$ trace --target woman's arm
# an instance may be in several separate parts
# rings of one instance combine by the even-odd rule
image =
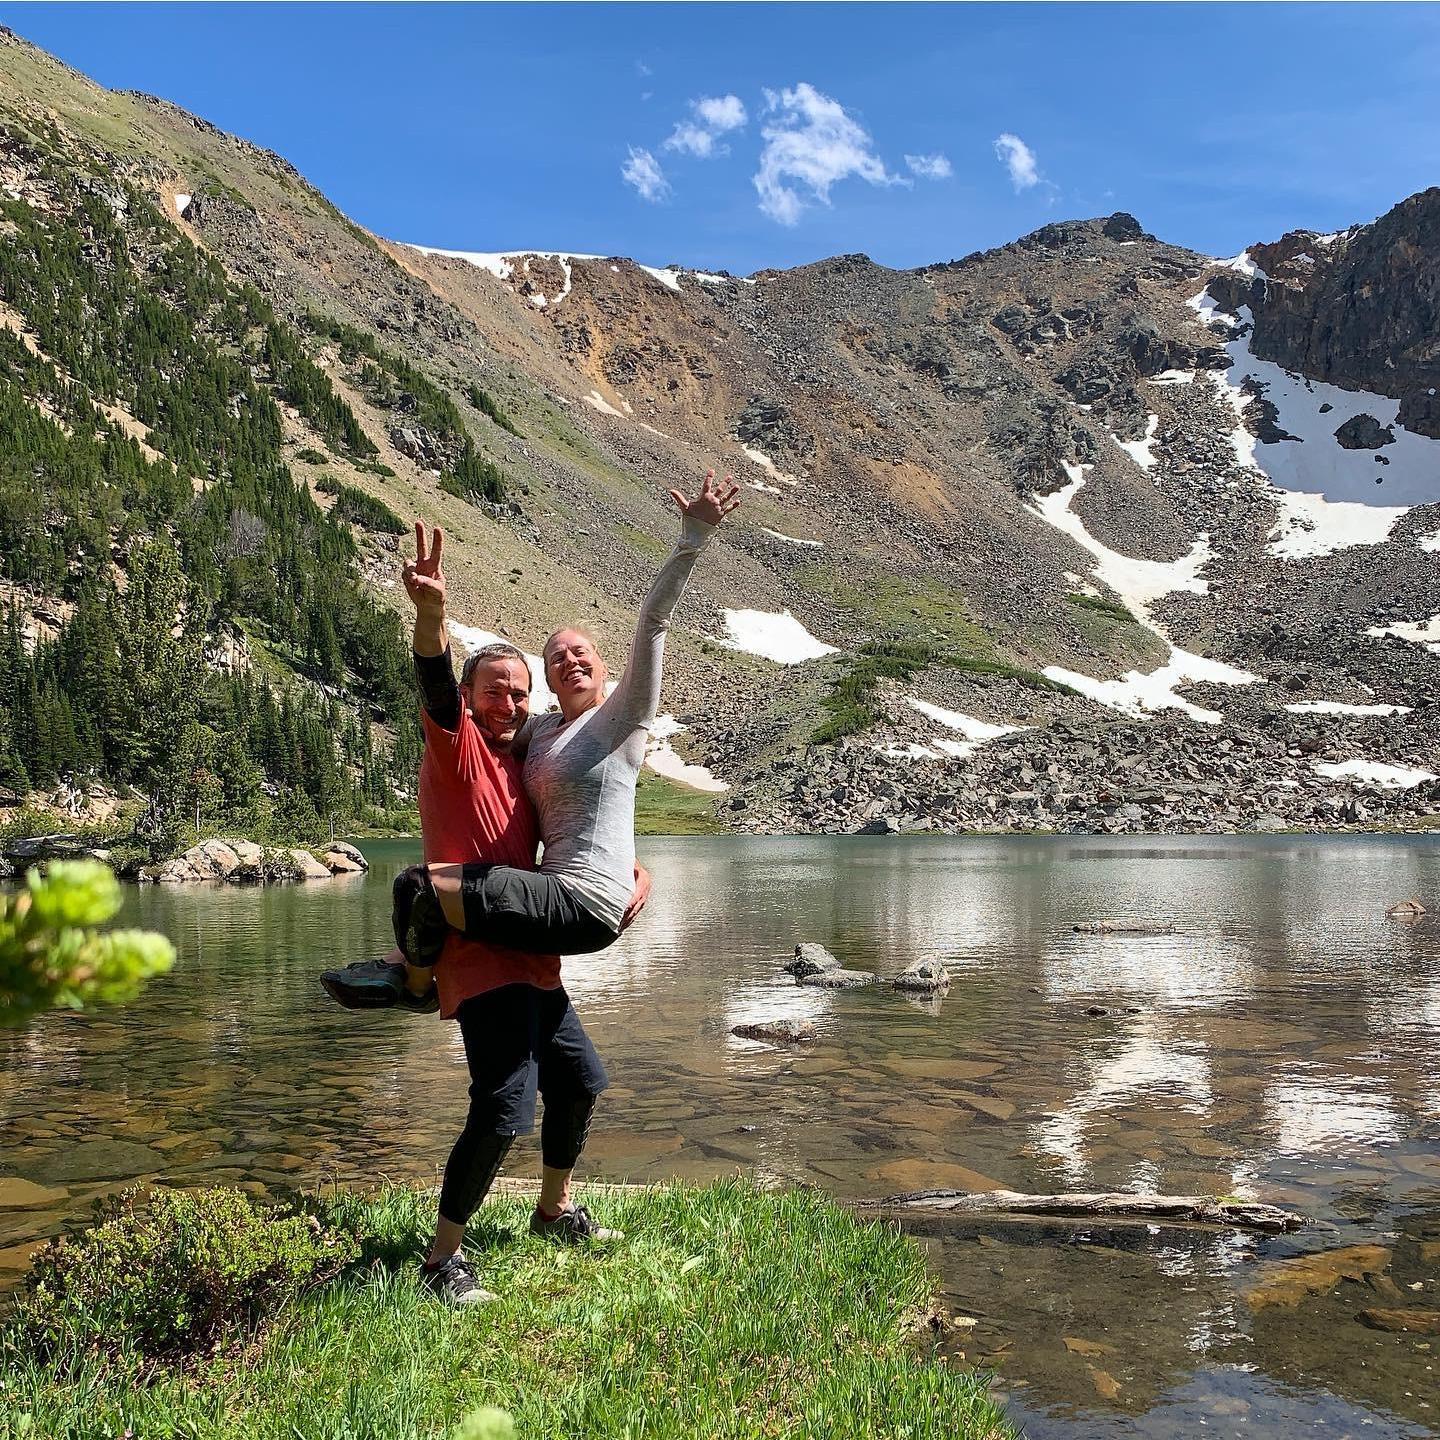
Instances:
[[[684,590],[696,562],[722,519],[740,505],[739,488],[728,475],[723,483],[715,482],[714,471],[707,471],[700,494],[691,501],[678,490],[669,491],[683,517],[681,536],[650,588],[640,610],[634,639],[622,678],[602,707],[604,718],[618,738],[654,721],[660,703],[664,642],[673,611]]]

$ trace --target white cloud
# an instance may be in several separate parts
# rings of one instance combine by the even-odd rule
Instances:
[[[760,198],[760,211],[787,227],[797,224],[808,198],[828,204],[831,186],[853,175],[878,186],[909,183],[889,173],[873,149],[871,137],[838,103],[804,82],[778,93],[765,90],[766,109],[776,117],[761,130],[765,145],[753,181]],[[796,182],[809,196],[803,195],[790,181]]]
[[[743,127],[748,119],[745,107],[739,97],[731,94],[720,97],[701,97],[690,102],[694,118],[677,122],[673,132],[663,145],[664,149],[681,151],[699,158],[708,158],[713,155],[726,153],[726,146],[716,144],[718,137]]]
[[[939,152],[929,155],[914,155],[906,154],[903,159],[912,172],[924,178],[939,180],[951,177],[954,172],[951,163],[945,155]]]
[[[995,139],[994,148],[997,158],[1006,165],[1015,191],[1019,193],[1038,184],[1040,179],[1036,155],[1021,138],[1006,131]]]
[[[630,146],[627,160],[622,167],[622,176],[626,183],[632,185],[643,199],[657,204],[668,196],[670,187],[661,167],[649,150]]]
[[[743,103],[736,95],[731,94],[721,97],[704,97],[691,103],[693,108],[708,128],[717,133],[723,133],[743,127],[747,122],[748,117]]]

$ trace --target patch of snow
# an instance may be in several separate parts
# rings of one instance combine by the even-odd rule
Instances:
[[[965,713],[938,706],[908,695],[905,701],[911,708],[942,725],[961,732],[971,741],[982,742],[1019,730],[1030,728],[982,721]]]
[[[1156,385],[1170,386],[1177,385],[1187,385],[1194,382],[1196,375],[1196,370],[1173,369],[1162,372],[1149,378],[1149,384]]]
[[[874,746],[877,752],[889,758],[909,760],[939,758],[939,752],[914,743],[903,744],[892,743],[881,746]]]
[[[1234,667],[1172,646],[1170,657],[1165,665],[1149,673],[1131,671],[1116,679],[1102,680],[1058,666],[1047,666],[1042,672],[1046,677],[1071,687],[1098,703],[1136,718],[1143,718],[1144,713],[1178,707],[1201,723],[1217,723],[1223,718],[1220,713],[1198,706],[1175,693],[1177,686],[1189,683],[1207,683],[1238,686],[1256,683],[1259,677]]]
[[[773,478],[791,486],[796,486],[800,483],[796,477],[786,472],[781,471],[770,457],[759,450],[752,447],[742,445],[741,449],[748,459],[763,469]]]
[[[678,293],[681,289],[679,281],[679,272],[673,269],[649,266],[635,262],[638,267],[658,280],[668,288]]]
[[[763,482],[748,479],[743,482],[747,487],[763,493],[779,496],[784,493],[779,487],[769,485]]]
[[[1151,412],[1147,418],[1147,424],[1144,439],[1137,441],[1124,441],[1112,435],[1118,446],[1130,456],[1141,469],[1148,471],[1156,464],[1156,458],[1152,449],[1159,422],[1159,416]]]
[[[1292,263],[1301,264],[1309,266],[1313,266],[1316,262],[1314,257],[1306,252],[1301,252],[1292,257]]]
[[[189,194],[178,193],[173,196],[177,214],[183,217],[184,213],[191,203],[193,197]]]
[[[764,526],[760,526],[761,531],[777,540],[796,545],[811,548],[823,548],[823,542],[790,536]]]
[[[1207,534],[1199,536],[1188,555],[1173,562],[1157,562],[1120,555],[1090,535],[1080,518],[1069,507],[1085,482],[1088,465],[1066,466],[1071,483],[1050,495],[1037,497],[1030,509],[1097,557],[1092,573],[1122,599],[1138,621],[1164,641],[1170,653],[1166,664],[1147,674],[1133,670],[1116,679],[1102,680],[1058,666],[1045,667],[1045,676],[1067,685],[1100,704],[1135,717],[1160,709],[1179,708],[1202,723],[1217,723],[1223,716],[1182,699],[1174,690],[1180,684],[1196,682],[1230,685],[1256,684],[1258,677],[1237,668],[1176,648],[1151,614],[1150,606],[1164,595],[1179,592],[1207,594],[1209,585],[1199,574],[1211,556]]]
[[[1007,734],[1031,727],[996,724],[983,721],[969,715],[932,704],[908,695],[905,702],[919,713],[950,729],[958,731],[965,736],[964,741],[938,737],[933,743],[943,752],[956,758],[966,758],[986,742]]]
[[[668,434],[643,421],[638,423],[639,427],[661,438],[671,438]]]
[[[1421,537],[1418,543],[1420,549],[1429,552],[1440,552],[1440,531],[1436,533]]]
[[[1438,778],[1435,773],[1422,769],[1357,759],[1342,762],[1315,762],[1314,767],[1317,773],[1334,778],[1353,778],[1358,784],[1370,784],[1381,788],[1407,789],[1424,782]]]
[[[1317,713],[1362,716],[1379,716],[1402,715],[1411,713],[1411,707],[1388,704],[1353,704],[1323,700],[1319,701],[1292,703],[1284,706],[1285,710],[1294,713]]]
[[[1407,512],[1405,507],[1383,507],[1354,502],[1330,502],[1322,496],[1281,490],[1275,496],[1279,511],[1276,523],[1268,533],[1268,550],[1281,558],[1300,559],[1327,555],[1343,549],[1384,543],[1400,518]]]
[[[532,715],[558,708],[558,699],[545,681],[543,661],[540,656],[524,652],[531,676],[530,707]],[[507,637],[472,626],[465,625],[452,619],[447,619],[446,628],[453,639],[458,642],[466,657],[489,644],[514,644]]]
[[[463,260],[487,270],[501,280],[509,279],[514,272],[514,262],[520,261],[527,266],[530,258],[556,259],[565,270],[565,285],[559,296],[549,302],[552,306],[571,292],[570,262],[578,260],[591,261],[607,258],[596,254],[577,252],[519,250],[507,252],[476,252],[446,249],[409,243],[407,247],[423,254]],[[672,290],[680,292],[679,272],[671,268],[664,268],[631,262]],[[620,273],[620,267],[611,264],[612,273]],[[538,304],[546,303],[542,296]]]
[[[650,727],[644,763],[656,773],[690,788],[708,793],[720,793],[729,789],[728,784],[717,777],[705,766],[686,762],[670,745],[671,737],[687,729],[672,714],[658,715]]]
[[[1370,392],[1345,390],[1323,382],[1306,380],[1252,354],[1247,331],[1225,343],[1233,363],[1228,372],[1208,372],[1237,415],[1237,428],[1232,437],[1238,464],[1261,471],[1276,490],[1305,499],[1280,499],[1281,515],[1269,538],[1272,552],[1293,559],[1384,541],[1407,508],[1440,500],[1440,442],[1414,433],[1398,425],[1399,401]],[[1249,401],[1240,387],[1248,380],[1260,386],[1277,411],[1278,427],[1297,438],[1263,445],[1238,421]],[[1342,423],[1364,412],[1392,429],[1396,439],[1379,453],[1389,464],[1376,466],[1377,451],[1344,449],[1334,437]],[[1188,302],[1203,322],[1219,318],[1241,327],[1254,323],[1248,307],[1242,306],[1234,317],[1222,314],[1207,290]]]
[[[1184,592],[1202,595],[1208,593],[1208,584],[1199,574],[1212,557],[1207,535],[1202,534],[1194,543],[1189,554],[1173,562],[1160,562],[1120,555],[1090,535],[1081,518],[1072,511],[1071,504],[1086,482],[1086,474],[1091,465],[1063,466],[1071,483],[1047,495],[1037,496],[1031,511],[1070,537],[1096,558],[1093,574],[1120,597],[1141,622],[1156,633],[1161,633],[1149,614],[1152,602],[1171,593]]]
[[[1374,626],[1367,628],[1366,635],[1378,637],[1392,635],[1424,646],[1435,653],[1440,653],[1440,614],[1425,622],[1403,621],[1384,626]]]
[[[1251,258],[1248,250],[1242,252],[1227,263],[1227,268],[1250,278],[1268,279],[1267,275],[1260,269]]]
[[[719,642],[730,648],[783,664],[795,664],[836,652],[836,647],[825,644],[812,635],[788,610],[778,613],[747,609],[735,610],[723,609],[721,613],[727,636]]]
[[[611,405],[600,393],[598,389],[594,389],[586,395],[581,397],[583,402],[598,412],[620,418],[625,418],[624,412]]]

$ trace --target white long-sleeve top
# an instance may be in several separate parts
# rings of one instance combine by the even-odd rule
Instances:
[[[659,572],[642,605],[625,671],[615,688],[601,704],[568,722],[560,712],[532,717],[518,740],[527,747],[522,779],[538,814],[544,850],[541,871],[555,876],[587,911],[617,930],[634,888],[634,818],[636,785],[645,754],[647,737],[659,709],[665,636],[673,613],[697,560],[716,528],[687,514],[679,541]]]

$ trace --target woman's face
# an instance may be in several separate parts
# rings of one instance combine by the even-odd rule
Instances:
[[[544,658],[547,682],[561,702],[562,710],[568,715],[576,714],[602,701],[608,672],[591,638],[578,630],[566,629],[557,632],[547,641]]]

